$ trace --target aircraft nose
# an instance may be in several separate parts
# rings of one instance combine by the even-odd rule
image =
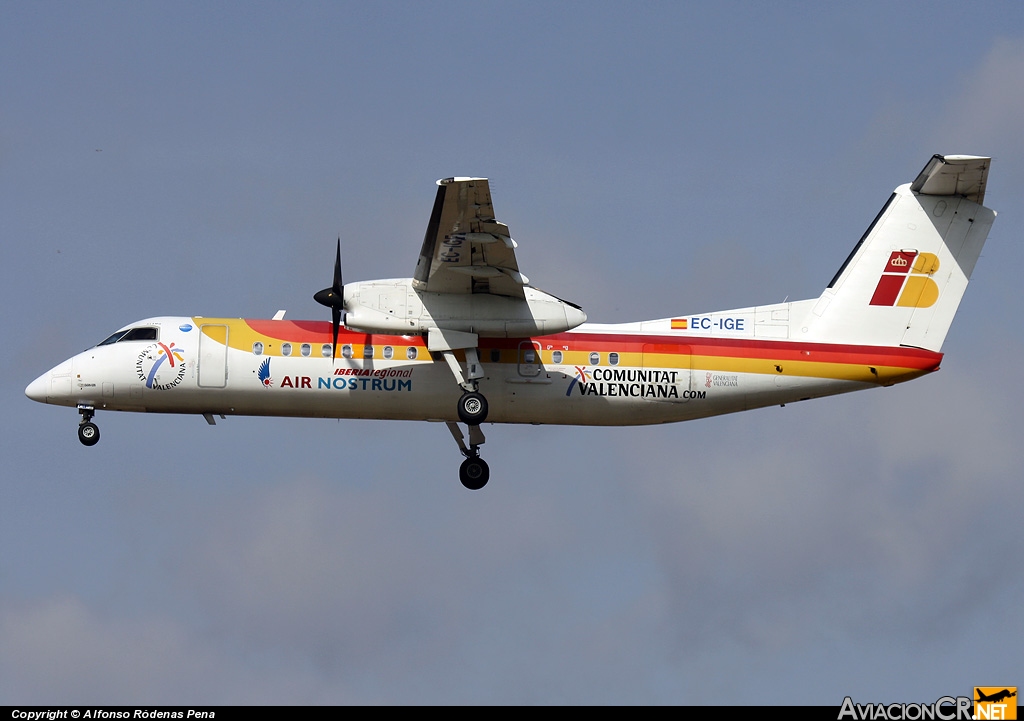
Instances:
[[[50,390],[51,384],[51,373],[48,371],[32,381],[26,388],[25,391],[26,396],[31,399],[38,402],[45,403],[47,399],[47,395]]]

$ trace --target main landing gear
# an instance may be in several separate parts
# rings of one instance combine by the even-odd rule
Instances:
[[[485,421],[488,413],[488,405],[485,397],[479,391],[479,379],[484,376],[477,348],[464,348],[466,359],[466,374],[464,375],[452,349],[447,349],[440,351],[443,356],[458,384],[464,391],[457,404],[457,410],[460,420],[468,425],[479,425]]]
[[[97,425],[91,422],[95,412],[92,406],[79,405],[78,409],[82,417],[80,423],[78,430],[78,436],[81,443],[86,446],[92,446],[99,442],[100,437],[100,433]]]
[[[478,425],[486,419],[488,411],[488,405],[485,397],[474,389],[473,391],[466,391],[459,400],[457,408],[459,418],[464,423],[468,425]]]
[[[486,441],[479,425],[486,420],[488,413],[488,404],[484,395],[479,392],[479,380],[485,376],[479,357],[477,334],[454,331],[446,331],[434,328],[430,330],[427,337],[429,350],[442,356],[463,392],[457,403],[457,413],[459,420],[467,425],[469,433],[469,446],[465,443],[463,433],[456,422],[450,420],[447,424],[465,459],[460,468],[459,475],[461,483],[470,490],[480,490],[489,481],[489,469],[487,464],[480,456],[478,447]],[[465,352],[465,375],[454,353],[455,349]]]
[[[489,466],[479,455],[479,446],[485,442],[485,436],[478,425],[468,425],[470,446],[466,446],[463,434],[457,423],[450,421],[446,423],[465,459],[461,465],[459,472],[460,481],[468,490],[481,490],[489,480]]]
[[[465,379],[452,351],[445,351],[444,356],[456,379],[464,391],[457,404],[458,418],[468,426],[470,446],[466,448],[462,433],[455,422],[449,422],[448,426],[465,458],[459,469],[460,481],[468,490],[481,490],[489,480],[489,466],[479,455],[479,446],[486,442],[479,425],[485,421],[488,413],[488,404],[484,395],[479,392],[478,379],[484,376],[479,360],[477,348],[465,348],[467,372]]]

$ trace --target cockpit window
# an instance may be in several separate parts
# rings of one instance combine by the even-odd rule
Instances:
[[[128,332],[123,330],[115,333],[110,336],[98,344],[98,346],[103,346],[112,344],[118,341],[121,337]]]
[[[155,341],[158,339],[157,329],[152,327],[147,327],[145,328],[134,328],[129,330],[118,342],[127,341],[138,341],[142,340]]]
[[[158,340],[158,329],[153,327],[142,327],[138,328],[133,328],[116,332],[97,345],[102,346],[124,341],[154,341]]]

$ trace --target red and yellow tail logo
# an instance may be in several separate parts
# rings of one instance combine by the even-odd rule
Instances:
[[[918,253],[914,251],[894,251],[887,262],[869,305],[916,307],[929,307],[935,303],[939,294],[938,286],[931,277],[939,268],[939,261],[936,255],[929,253]]]

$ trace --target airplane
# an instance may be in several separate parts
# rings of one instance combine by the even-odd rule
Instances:
[[[1017,695],[1015,691],[1011,692],[1007,687],[990,695],[984,694],[980,689],[976,689],[978,697],[975,701],[980,702],[998,703],[1004,701]]]
[[[25,394],[34,401],[78,408],[80,442],[91,447],[100,439],[94,415],[99,410],[202,415],[211,426],[228,415],[420,420],[445,422],[464,458],[458,476],[465,487],[477,491],[489,481],[490,469],[480,455],[483,423],[591,425],[641,425],[684,421],[906,382],[939,369],[943,342],[997,213],[983,206],[990,157],[935,154],[912,183],[898,186],[818,298],[617,324],[590,324],[582,307],[535,288],[519,270],[509,226],[496,220],[487,178],[454,177],[441,179],[413,277],[343,284],[339,237],[332,284],[313,297],[331,310],[331,321],[286,321],[282,310],[271,319],[154,317],[126,325],[95,346],[64,361],[29,383]]]

